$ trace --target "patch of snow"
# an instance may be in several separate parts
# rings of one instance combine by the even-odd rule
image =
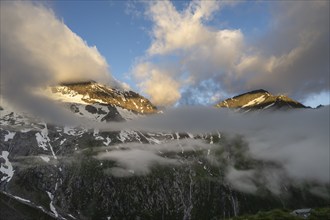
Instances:
[[[48,163],[50,160],[50,158],[46,156],[40,156],[41,159]]]
[[[104,116],[109,113],[109,108],[108,110],[107,106],[101,105],[99,103],[96,103],[92,104],[88,104],[98,109],[102,109],[101,110],[106,113],[94,113],[94,114],[86,110],[86,105],[83,105],[77,104],[77,106],[79,110],[79,114],[77,114],[78,116],[90,119],[94,121],[103,122],[107,122],[105,121],[101,121]]]
[[[3,126],[9,125],[9,121],[5,120],[7,119],[1,118],[0,119],[0,125]]]
[[[27,113],[21,112],[18,114],[14,111],[16,110],[11,110],[9,111],[3,110],[0,118],[0,125],[22,126],[26,125],[30,125],[30,121],[28,119],[29,117]]]
[[[38,145],[40,148],[43,148],[43,150],[47,150],[47,139],[46,141],[45,137],[42,136],[41,133],[37,133],[35,134]]]
[[[31,201],[17,196],[12,196],[15,198],[21,201],[31,203]]]
[[[107,106],[96,103],[93,105],[93,106],[97,108],[102,110],[103,111],[107,113],[105,113],[106,115],[109,111],[109,110]]]
[[[62,145],[66,140],[67,139],[63,139],[62,141],[61,139],[60,145]]]
[[[137,139],[140,143],[141,141],[141,139],[137,132],[130,130],[124,130],[120,131],[119,136],[117,136],[117,139],[124,143],[126,141],[128,141],[132,139],[134,140]]]
[[[68,214],[68,216],[74,219],[77,219],[75,217],[70,214]]]
[[[190,139],[191,137],[193,140],[194,136],[194,135],[190,133],[187,133]]]
[[[2,155],[1,153],[0,158],[3,158],[5,161],[5,163],[1,163],[0,170],[1,173],[5,175],[1,178],[1,182],[6,180],[8,182],[12,179],[14,172],[13,166],[12,165],[8,158],[9,154],[9,152],[7,151],[2,151]]]
[[[49,88],[44,91],[42,95],[57,101],[75,103],[86,104],[88,103],[82,100],[84,97],[83,95],[79,94],[75,91],[72,90],[65,86],[58,86],[55,88],[59,91],[55,93],[54,94],[51,90],[51,88]]]
[[[26,133],[32,130],[33,129],[26,128],[21,130],[22,133]]]
[[[69,103],[73,103],[86,105],[87,104],[91,104],[88,102],[83,100],[87,100],[93,102],[107,104],[107,103],[100,99],[92,98],[87,94],[83,95],[65,86],[58,86],[55,88],[59,91],[54,93],[51,90],[51,88],[46,89],[48,90],[43,91],[44,94],[43,95],[48,97],[54,100]]]
[[[87,130],[85,129],[81,129],[83,130],[76,129],[73,127],[68,126],[64,126],[63,132],[68,135],[73,136],[80,136]]]
[[[13,139],[16,133],[17,132],[13,132],[7,131],[8,132],[7,136],[6,134],[4,138],[6,138],[4,140],[5,142],[9,140]]]
[[[130,139],[130,131],[127,131],[124,130],[120,131],[118,138],[118,140],[119,140],[124,143],[126,140]]]
[[[111,143],[111,139],[108,137],[105,139],[107,140],[102,143],[107,146]]]
[[[126,102],[127,101],[124,95],[122,93],[121,96],[122,101]]]
[[[103,137],[99,135],[99,129],[94,129],[93,135],[95,138],[95,140],[104,140],[104,138]]]
[[[73,136],[77,136],[77,133],[74,127],[65,126],[63,132],[68,135]]]
[[[50,145],[50,140],[48,136],[48,130],[46,122],[44,125],[44,128],[39,132],[35,134],[36,136],[37,143],[40,148],[43,148],[43,150],[47,150],[47,146],[49,146],[50,151],[51,151],[54,158],[57,159],[57,158],[53,150],[53,148],[51,144]]]
[[[151,143],[160,144],[163,142],[155,138],[147,138],[147,140]]]
[[[141,137],[142,136],[150,142],[148,143],[155,144],[160,144],[163,142],[153,137],[148,137],[144,135],[144,134],[140,132]],[[154,134],[148,133],[149,136],[154,136]],[[140,138],[139,141],[141,142]]]
[[[43,211],[43,212],[48,213],[42,206],[37,206],[37,208],[38,208]]]
[[[54,198],[53,194],[47,191],[46,192],[49,197],[51,201],[50,202],[50,210],[54,213],[55,217],[58,217],[58,213],[57,213],[56,209],[53,204],[53,198]]]
[[[263,95],[257,98],[252,100],[246,104],[241,107],[244,108],[252,105],[256,105],[261,103],[266,99],[266,95]]]

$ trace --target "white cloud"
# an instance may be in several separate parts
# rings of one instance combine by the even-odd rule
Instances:
[[[86,42],[69,29],[65,24],[56,17],[53,11],[40,4],[20,1],[18,2],[1,2],[1,50],[2,54],[1,59],[1,74],[4,80],[15,77],[33,78],[37,81],[58,82],[68,81],[95,80],[104,83],[109,83],[113,82],[109,71],[107,62],[98,51],[95,46],[89,47]]]
[[[219,8],[219,2],[215,1],[195,1],[191,2],[184,12],[181,13],[177,11],[171,2],[167,1],[158,1],[151,5],[147,13],[155,23],[153,31],[154,40],[149,50],[149,54],[164,54],[183,49],[188,49],[203,42],[208,41],[210,36],[209,32],[202,24],[202,20],[210,17],[212,13]]]
[[[203,61],[208,60],[213,66],[222,67],[230,67],[239,56],[240,49],[243,42],[243,36],[240,30],[231,30],[227,29],[221,30],[215,30],[205,25],[203,22],[211,18],[212,14],[220,8],[220,1],[192,1],[184,11],[178,12],[171,2],[167,1],[158,1],[151,5],[147,13],[151,18],[154,23],[154,27],[152,32],[153,36],[153,41],[148,51],[152,55],[165,55],[171,53],[178,53],[185,58],[184,60],[184,64],[196,62],[197,61],[199,65]],[[194,73],[197,75],[202,73]]]
[[[164,56],[173,54],[178,55],[179,68],[174,71],[168,71],[174,64],[169,64],[161,67],[153,64],[152,68],[160,73],[148,74],[143,72],[143,68],[147,65],[143,61],[134,67],[133,74],[141,86],[142,91],[146,93],[159,105],[168,105],[175,104],[177,100],[181,97],[180,90],[198,84],[201,80],[211,78],[216,74],[215,69],[220,69],[229,68],[234,65],[235,60],[239,57],[239,53],[243,43],[243,37],[240,30],[214,30],[204,25],[204,22],[212,18],[213,13],[220,9],[220,2],[216,1],[192,1],[185,10],[178,12],[170,1],[158,1],[150,4],[146,13],[154,23],[152,34],[153,40],[148,52],[150,57],[159,55]],[[165,99],[155,99],[155,95],[164,96]],[[151,79],[139,77],[143,74],[152,78]],[[161,94],[166,88],[166,94]]]
[[[152,103],[159,106],[166,106],[173,105],[180,97],[180,86],[179,82],[173,79],[168,72],[157,67],[149,63],[141,63],[136,66],[134,73],[135,77],[142,81],[137,85],[140,87],[141,91],[149,95]]]
[[[6,99],[9,103],[25,111],[29,112],[56,122],[63,121],[71,121],[64,117],[65,113],[60,108],[53,103],[50,103],[40,97],[36,97],[34,92],[41,87],[61,82],[94,80],[104,84],[119,87],[119,83],[113,79],[108,69],[108,65],[106,61],[99,52],[95,46],[89,47],[86,42],[69,29],[65,24],[56,17],[53,11],[40,3],[25,1],[1,1],[0,26],[1,30],[0,35],[1,63],[0,67],[1,77],[1,92],[2,98]]]
[[[138,175],[144,175],[150,172],[150,167],[156,164],[163,165],[177,165],[177,160],[162,157],[153,152],[149,151],[142,150],[136,149],[131,149],[133,150],[113,151],[107,152],[99,154],[96,158],[102,160],[112,160],[117,162],[119,166],[111,169],[110,172],[112,175],[119,176],[128,176],[133,174]]]
[[[101,160],[111,160],[116,162],[116,166],[106,170],[105,172],[118,177],[122,177],[136,175],[144,175],[148,174],[155,165],[170,166],[176,165],[180,165],[180,159],[176,157],[172,158],[165,155],[165,153],[172,152],[178,153],[185,152],[189,152],[199,150],[209,149],[213,146],[205,143],[200,140],[190,139],[184,139],[180,140],[168,140],[163,143],[154,145],[150,144],[136,143],[128,143],[117,145],[115,149],[113,147],[107,148],[107,152],[99,152],[95,158]]]
[[[226,176],[226,180],[230,183],[232,184],[233,188],[235,188],[237,190],[248,193],[255,193],[257,190],[257,188],[253,180],[255,174],[255,170],[238,170],[233,167],[230,167]]]
[[[152,42],[147,52],[147,58],[143,62],[158,61],[153,67],[160,66],[163,70],[174,65],[178,66],[175,72],[169,71],[164,71],[171,79],[175,79],[179,84],[179,89],[182,93],[180,103],[194,103],[196,98],[192,95],[196,89],[205,100],[211,100],[215,93],[235,94],[249,90],[262,88],[277,93],[286,93],[298,99],[303,99],[309,95],[329,90],[329,12],[329,2],[321,1],[283,2],[272,2],[271,16],[267,32],[254,45],[245,43],[245,37],[240,29],[220,29],[208,26],[208,21],[212,20],[214,14],[229,3],[225,1],[191,1],[184,10],[178,11],[170,1],[157,1],[149,4],[146,14],[153,22],[152,37]],[[212,86],[205,88],[202,83],[213,81]],[[144,81],[140,78],[138,82]]]

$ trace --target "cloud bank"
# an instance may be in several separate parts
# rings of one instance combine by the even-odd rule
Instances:
[[[148,4],[146,14],[153,23],[153,28],[151,32],[152,42],[144,57],[134,67],[132,73],[140,85],[141,90],[155,100],[153,90],[162,91],[166,99],[158,100],[157,105],[170,105],[177,102],[184,104],[208,104],[214,102],[214,97],[219,97],[223,94],[236,94],[249,90],[263,88],[275,93],[287,93],[295,98],[302,100],[310,95],[329,90],[329,1],[287,1],[271,2],[271,19],[268,32],[255,43],[247,42],[245,34],[239,29],[217,29],[207,25],[216,13],[221,13],[221,7],[233,7],[227,1],[191,1],[183,11],[177,10],[171,1],[159,1]],[[166,78],[160,86],[158,77],[141,78],[141,66],[149,65],[148,73],[162,69],[162,77]],[[166,93],[165,88],[171,88],[173,94]],[[165,71],[174,66],[178,67],[173,71]],[[174,88],[172,81],[177,82]],[[202,96],[204,100],[197,100]],[[149,64],[156,60],[153,64]]]
[[[107,83],[111,78],[106,61],[98,51],[96,47],[89,47],[86,42],[69,29],[63,22],[59,20],[51,10],[40,4],[28,2],[1,2],[1,46],[2,60],[1,70],[2,74],[5,79],[13,75],[27,78],[31,77],[35,80],[42,79],[52,80],[53,82],[74,81],[89,80],[91,79],[102,82]]]
[[[119,124],[113,124],[100,130],[132,129],[136,131],[173,133],[178,132],[188,132],[192,135],[202,137],[206,134],[214,134],[221,137],[220,142],[212,144],[210,139],[196,139],[168,140],[160,145],[156,144],[127,143],[106,149],[110,152],[100,152],[96,158],[103,160],[111,160],[116,162],[115,170],[108,171],[111,175],[118,176],[147,175],[155,165],[168,166],[182,166],[198,162],[178,156],[181,152],[203,152],[199,158],[204,157],[212,166],[227,166],[225,173],[225,180],[236,190],[254,194],[261,185],[277,195],[284,191],[283,186],[293,185],[303,187],[304,182],[310,184],[313,193],[320,196],[322,192],[329,193],[330,176],[329,169],[330,165],[329,138],[330,127],[329,122],[329,106],[318,109],[309,109],[279,112],[264,112],[244,114],[232,112],[225,109],[219,109],[200,107],[183,107],[165,111],[164,113]],[[260,161],[258,165],[243,169],[234,165],[241,162],[253,160]],[[237,134],[244,140],[237,143]],[[218,150],[224,151],[219,157]],[[328,198],[327,193],[322,196]]]
[[[57,18],[52,10],[39,3],[24,1],[5,1],[1,3],[0,23],[1,31],[0,39],[1,59],[0,71],[1,73],[1,93],[2,97],[15,104],[19,104],[21,108],[27,111],[43,108],[48,109],[54,112],[55,106],[50,107],[31,94],[41,87],[62,82],[94,80],[104,84],[109,84],[116,87],[118,84],[112,77],[108,69],[108,65],[106,61],[98,51],[96,47],[89,47],[86,42],[69,29],[62,21]]]

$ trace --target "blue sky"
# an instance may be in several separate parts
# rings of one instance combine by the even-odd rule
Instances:
[[[152,23],[144,14],[146,5],[140,2],[130,3],[123,1],[55,1],[49,3],[59,18],[74,32],[84,39],[88,45],[95,45],[111,66],[112,74],[119,80],[128,82],[134,89],[135,85],[127,75],[136,58],[143,56],[151,42],[150,30]],[[269,16],[267,2],[256,2],[252,3],[247,2],[236,5],[234,10],[231,8],[225,8],[219,13],[215,14],[214,19],[207,24],[219,28],[231,28],[240,29],[249,36],[248,40],[252,41],[260,35],[267,29]],[[182,10],[188,3],[188,1],[172,1],[178,10]],[[129,5],[133,5],[134,9],[130,9]]]
[[[46,4],[53,9],[57,17],[62,20],[71,30],[85,40],[89,46],[95,46],[106,59],[115,78],[129,84],[133,90],[139,91],[140,89],[130,73],[139,60],[146,57],[147,51],[152,43],[153,35],[152,30],[154,21],[145,15],[148,4],[141,2],[109,1],[51,1]],[[217,30],[224,29],[239,29],[244,36],[244,43],[253,45],[264,38],[272,27],[273,22],[271,14],[271,1],[243,1],[231,6],[224,7],[214,13],[211,19],[203,23],[209,28]],[[329,92],[327,90],[320,95],[313,94],[308,99],[304,101],[307,105],[315,106],[320,103],[325,104],[329,104]],[[148,58],[148,62],[159,63],[167,59],[177,59],[175,52],[174,54],[165,56],[155,55]],[[185,1],[171,1],[179,13],[181,12],[188,6],[189,2]],[[227,97],[219,96],[222,99]]]
[[[74,32],[85,40],[89,46],[95,45],[108,62],[112,73],[117,79],[128,83],[134,88],[134,84],[129,78],[127,74],[129,71],[136,58],[143,55],[145,50],[147,50],[150,43],[150,37],[146,28],[151,26],[151,22],[140,17],[137,18],[128,13],[128,7],[126,2],[122,1],[58,1],[54,2],[51,2],[53,9],[58,17],[63,19],[64,23]]]

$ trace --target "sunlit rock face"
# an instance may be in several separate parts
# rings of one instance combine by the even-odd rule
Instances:
[[[106,86],[92,81],[86,81],[88,82],[67,83],[63,83],[59,86],[51,87],[51,96],[60,100],[67,101],[82,103],[87,104],[92,104],[96,103],[116,106],[125,109],[138,113],[146,114],[151,113],[155,113],[157,109],[149,100],[134,92],[112,88]]]
[[[304,105],[284,95],[274,95],[265,90],[261,89],[260,90],[256,90],[239,95],[225,100],[217,104],[216,107],[229,108],[247,110],[270,109],[286,109],[303,108],[307,108]]]

